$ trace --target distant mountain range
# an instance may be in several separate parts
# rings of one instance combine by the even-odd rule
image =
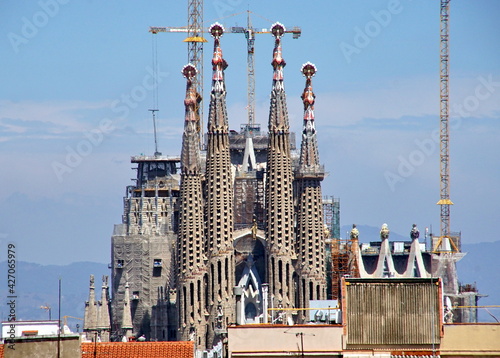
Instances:
[[[52,319],[58,319],[58,287],[59,277],[61,281],[61,320],[65,315],[83,318],[84,305],[88,298],[90,273],[95,275],[96,297],[100,300],[101,279],[102,275],[110,275],[110,271],[105,264],[89,262],[78,262],[63,266],[53,265],[42,265],[28,262],[18,261],[16,267],[16,293],[17,297],[16,308],[17,320],[44,320],[49,319],[49,310],[40,308],[41,306],[50,307],[50,314]],[[0,284],[0,297],[7,297],[7,275],[1,275]],[[75,332],[77,323],[80,327],[80,332],[83,325],[83,321],[68,317],[68,324]],[[2,321],[6,321],[9,313],[7,304],[1,304],[0,313]],[[0,272],[7,272],[7,264],[4,260],[0,265]]]
[[[44,306],[51,307],[51,315],[53,320],[58,318],[58,281],[60,277],[62,285],[61,306],[61,318],[65,315],[82,318],[84,313],[84,304],[88,297],[89,278],[90,274],[95,275],[96,299],[100,299],[101,275],[111,275],[106,263],[78,262],[63,266],[51,265],[41,265],[33,263],[18,261],[16,273],[17,278],[16,285],[17,303],[16,310],[18,320],[37,320],[50,318],[48,310],[39,307]],[[481,294],[489,295],[478,300],[480,305],[500,305],[500,261],[499,257],[500,249],[500,241],[489,243],[463,244],[461,249],[468,254],[458,264],[459,282],[475,284]],[[379,228],[359,225],[360,237],[360,242],[378,241]],[[0,297],[7,297],[7,275],[2,275],[0,279]],[[484,309],[479,309],[479,316],[481,321],[494,322],[494,318]],[[76,331],[76,323],[82,328],[83,322],[72,318],[68,318],[68,323],[72,330]],[[410,239],[395,233],[391,233],[390,241],[406,241]],[[0,313],[2,320],[6,320],[8,315],[7,305],[3,303],[0,307]],[[489,308],[489,312],[500,320],[500,308]],[[1,272],[7,272],[7,265],[5,261],[0,263]],[[350,231],[351,227],[345,226],[341,228],[344,233]]]

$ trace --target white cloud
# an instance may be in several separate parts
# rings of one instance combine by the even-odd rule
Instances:
[[[81,132],[92,127],[92,122],[87,118],[83,118],[81,112],[87,110],[94,111],[111,107],[109,101],[94,102],[74,101],[56,101],[40,102],[28,100],[22,101],[0,100],[0,120],[2,124],[8,131],[19,134],[27,132],[28,128],[35,123],[41,123],[48,127],[52,133],[57,134],[67,132]],[[12,120],[9,124],[7,120]]]
[[[372,84],[355,92],[330,93],[317,93],[316,104],[316,118],[320,122],[327,120],[329,125],[340,126],[355,125],[366,119],[400,119],[404,117],[410,117],[439,116],[439,79],[426,77],[402,79],[381,84],[375,89]],[[475,101],[478,86],[482,86],[482,78],[487,80],[489,75],[485,75],[474,78],[462,78],[454,79],[450,85],[450,108],[452,116],[464,116],[455,109],[463,106],[470,111],[465,111],[470,117],[479,118],[487,118],[498,117],[500,113],[500,88],[492,86],[493,90],[488,92],[481,92],[482,97]]]

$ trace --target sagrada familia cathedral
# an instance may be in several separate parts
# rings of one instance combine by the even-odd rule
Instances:
[[[240,132],[230,131],[226,105],[225,70],[227,66],[221,48],[222,25],[215,24],[209,29],[214,40],[212,83],[205,146],[200,146],[200,126],[199,105],[201,97],[193,84],[197,69],[189,63],[181,71],[186,80],[185,119],[180,158],[160,155],[132,157],[132,163],[137,164],[137,179],[134,185],[127,187],[122,223],[115,226],[112,238],[111,288],[112,300],[108,304],[109,286],[105,278],[102,289],[105,298],[97,303],[93,295],[86,306],[85,318],[95,326],[102,339],[123,339],[133,335],[151,340],[194,340],[200,349],[209,348],[224,338],[227,325],[265,322],[268,318],[265,313],[268,306],[288,308],[307,307],[309,300],[326,299],[325,246],[325,231],[323,220],[321,183],[325,175],[324,168],[319,162],[314,113],[315,96],[312,87],[312,78],[317,70],[313,64],[306,63],[301,70],[307,81],[302,96],[304,107],[304,122],[300,152],[292,155],[296,138],[290,133],[284,82],[285,61],[282,55],[282,38],[286,29],[277,22],[271,30],[275,40],[272,63],[273,75],[268,127],[268,133],[261,132],[258,124],[248,123]],[[289,313],[275,319],[301,321],[305,316]]]
[[[137,172],[135,183],[127,187],[121,224],[115,225],[112,237],[111,278],[103,277],[100,302],[95,299],[95,278],[91,277],[89,299],[86,303],[84,329],[89,339],[111,340],[194,341],[198,350],[208,350],[226,340],[228,326],[258,323],[300,324],[312,321],[307,310],[316,301],[341,299],[340,283],[344,277],[365,279],[376,278],[392,278],[396,279],[441,277],[446,298],[445,319],[450,322],[477,322],[477,313],[473,309],[452,312],[456,306],[475,307],[479,295],[474,287],[458,285],[455,264],[463,255],[459,248],[459,239],[446,241],[449,247],[437,252],[441,238],[430,252],[420,241],[418,228],[413,224],[410,242],[389,242],[389,230],[387,224],[382,225],[379,242],[358,244],[358,231],[354,225],[346,244],[340,244],[340,236],[331,236],[325,228],[327,202],[323,202],[321,186],[325,171],[319,160],[314,110],[315,98],[311,82],[317,68],[309,62],[301,67],[306,83],[301,97],[304,109],[300,148],[296,148],[294,134],[290,132],[284,82],[285,61],[282,55],[282,38],[287,30],[277,22],[271,29],[275,42],[272,62],[273,74],[267,134],[251,120],[238,132],[230,130],[226,106],[225,71],[227,64],[223,57],[220,41],[225,29],[217,22],[209,29],[214,40],[212,83],[206,134],[201,136],[200,97],[195,85],[197,70],[192,64],[185,65],[181,72],[186,79],[184,132],[180,157],[162,155],[157,151],[151,156],[134,156],[131,160]],[[327,243],[330,236],[337,239]]]

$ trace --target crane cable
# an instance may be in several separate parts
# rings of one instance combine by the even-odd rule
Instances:
[[[158,151],[157,133],[156,126],[156,115],[155,115],[158,110],[158,62],[157,41],[157,37],[154,35],[157,33],[152,32],[152,64],[153,80],[152,109],[148,110],[152,112],[153,126],[154,133],[155,153],[154,151],[155,156],[160,154]]]
[[[158,105],[158,91],[157,87],[158,83],[158,63],[157,56],[158,58],[157,49],[157,39],[154,33],[152,33],[152,59],[153,81],[153,100],[152,107],[153,109],[157,109]]]

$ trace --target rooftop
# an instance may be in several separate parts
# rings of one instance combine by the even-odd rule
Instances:
[[[82,358],[132,358],[194,358],[194,342],[99,342],[95,343],[91,342],[86,342],[81,344]]]

